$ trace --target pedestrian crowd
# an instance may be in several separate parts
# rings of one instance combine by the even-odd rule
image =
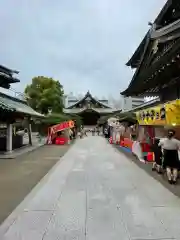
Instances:
[[[155,138],[151,147],[151,151],[153,152],[154,156],[154,160],[152,168],[153,171],[157,171],[158,174],[167,174],[168,182],[171,184],[176,184],[179,175],[180,167],[179,150],[180,152],[180,141],[175,138],[175,130],[171,129],[169,129],[168,132],[167,136],[164,138]],[[106,138],[110,138],[111,135],[112,137],[112,132],[111,127],[106,127],[104,130],[104,134]]]
[[[91,129],[86,129],[81,125],[80,129],[78,133],[79,138],[83,138],[85,135],[86,137],[88,132],[92,134],[92,136],[95,136],[97,134],[99,137],[101,130],[100,132],[100,128],[98,126]]]
[[[173,130],[168,130],[168,132],[167,137],[161,139],[157,138],[155,138],[152,146],[151,149],[154,154],[154,162],[152,168],[153,171],[157,171],[158,174],[162,174],[166,173],[167,174],[168,182],[171,184],[175,184],[177,183],[178,175],[180,168],[180,164],[178,151],[180,150],[180,141],[175,138],[175,131]],[[82,125],[79,132],[79,137],[82,138],[85,136],[87,136],[87,132],[91,132],[92,136],[99,135],[100,135],[100,131],[101,132],[99,127],[96,127],[92,129],[85,129]],[[109,138],[111,134],[111,129],[109,128],[104,128],[103,132],[106,138]]]

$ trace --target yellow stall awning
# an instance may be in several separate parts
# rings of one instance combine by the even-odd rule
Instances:
[[[163,126],[168,125],[175,126],[180,125],[180,99],[178,99],[173,101],[165,103],[166,104],[161,104],[151,108],[143,109],[140,111],[136,112],[136,116],[137,120],[140,125],[152,125]]]

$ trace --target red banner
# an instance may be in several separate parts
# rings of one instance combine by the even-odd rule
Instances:
[[[57,133],[56,132],[64,130],[68,128],[73,128],[74,126],[74,122],[72,121],[67,121],[69,122],[64,122],[51,127],[51,130],[53,133]]]
[[[49,128],[48,132],[47,143],[50,144],[51,144],[53,135],[54,134],[60,131],[62,131],[69,128],[73,128],[74,126],[74,121],[67,121],[69,122],[64,122],[53,126]]]

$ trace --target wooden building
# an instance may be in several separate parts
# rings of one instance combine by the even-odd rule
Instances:
[[[31,118],[33,117],[37,118],[41,118],[44,116],[43,115],[35,111],[30,107],[27,104],[27,102],[13,97],[0,92],[0,151],[3,152],[5,151],[10,152],[14,149],[21,147],[23,145],[23,141],[22,136],[16,135],[13,130],[13,125],[18,122],[22,123],[23,122],[24,122],[27,128],[29,137],[29,144],[32,145],[31,128]],[[15,78],[14,78],[13,74],[18,72],[7,68],[3,66],[0,66],[0,87],[4,88],[9,89],[11,84],[14,83],[19,82],[21,81]]]
[[[180,140],[180,113],[179,109],[180,103],[180,57],[180,0],[168,0],[156,18],[153,23],[149,23],[150,28],[126,65],[136,70],[130,83],[126,90],[120,93],[125,96],[141,96],[145,97],[154,96],[158,96],[159,98],[158,102],[149,107],[144,105],[142,109],[136,109],[136,114],[139,125],[138,132],[138,141],[144,144],[149,144],[154,137],[164,137],[166,134],[166,128],[176,128],[176,137]]]
[[[96,125],[99,118],[102,116],[110,114],[118,110],[112,108],[108,105],[102,102],[101,102],[92,96],[90,92],[88,91],[83,98],[71,105],[64,109],[64,113],[69,114],[75,114],[79,115],[82,119],[84,125]]]
[[[157,17],[149,30],[136,50],[131,58],[126,65],[136,69],[135,73],[127,89],[120,94],[127,96],[159,96],[161,101],[164,102],[180,98],[180,30],[180,0],[168,0],[167,2]]]

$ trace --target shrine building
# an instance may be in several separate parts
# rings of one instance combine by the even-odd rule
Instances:
[[[180,78],[179,76],[180,66],[180,5],[179,0],[168,0],[156,18],[153,23],[149,23],[150,27],[143,39],[126,65],[131,67],[132,69],[136,69],[135,73],[127,89],[120,94],[127,96],[140,96],[142,97],[157,96],[160,98],[161,102],[165,102],[180,98]]]
[[[90,92],[89,91],[85,94],[84,98],[83,96],[80,100],[74,100],[73,104],[72,104],[64,109],[64,113],[69,114],[74,114],[78,115],[82,118],[83,124],[87,126],[92,125],[96,125],[99,118],[106,115],[111,114],[117,111],[117,109],[113,108],[108,105],[106,101],[101,101],[92,96]]]

